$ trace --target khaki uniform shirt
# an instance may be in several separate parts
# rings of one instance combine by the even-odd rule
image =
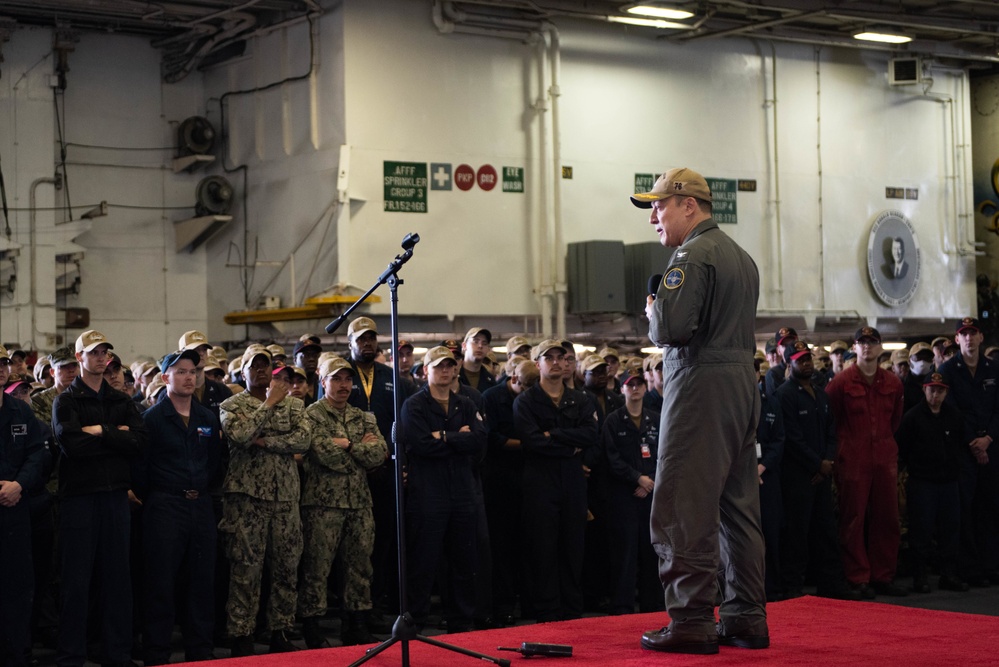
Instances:
[[[229,467],[223,485],[223,493],[242,493],[261,500],[298,502],[300,494],[300,480],[293,454],[307,452],[311,439],[311,429],[301,400],[288,396],[273,408],[264,407],[264,402],[254,397],[248,392],[242,392],[224,400],[220,406],[222,429],[229,441],[230,455]],[[255,444],[256,438],[262,438],[264,446]]]
[[[385,440],[377,426],[375,416],[350,405],[342,412],[338,411],[325,400],[320,399],[305,410],[311,423],[312,443],[304,462],[304,478],[301,505],[356,509],[373,506],[365,470],[380,466],[387,459],[387,448]],[[334,443],[332,439],[345,437],[352,443],[349,451]],[[378,442],[362,443],[362,437],[368,433],[375,435]]]

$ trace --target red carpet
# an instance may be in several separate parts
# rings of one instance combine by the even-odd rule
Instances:
[[[662,665],[856,665],[881,664],[885,667],[913,667],[919,665],[999,665],[999,617],[915,609],[885,604],[835,601],[811,596],[767,605],[772,647],[763,651],[724,647],[714,656],[673,655],[643,650],[638,643],[642,632],[666,624],[666,614],[640,614],[625,616],[590,618],[572,621],[439,636],[435,639],[498,657],[508,658],[515,667],[563,666],[568,667],[658,667]],[[211,663],[236,667],[342,667],[362,657],[366,647],[345,647]],[[410,643],[410,664],[415,667],[478,667],[490,663],[414,641]],[[575,654],[570,658],[523,658],[518,653],[496,652],[496,646],[516,646],[525,641],[573,645]],[[364,664],[373,667],[389,667],[402,665],[401,647],[398,643]]]

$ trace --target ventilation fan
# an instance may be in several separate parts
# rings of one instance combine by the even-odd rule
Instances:
[[[213,175],[203,179],[198,183],[196,194],[197,201],[195,209],[199,216],[216,215],[224,215],[228,213],[233,203],[234,190],[228,180],[221,176]]]
[[[217,136],[213,126],[205,117],[193,116],[184,120],[178,127],[178,142],[177,147],[179,155],[204,154],[211,153]]]

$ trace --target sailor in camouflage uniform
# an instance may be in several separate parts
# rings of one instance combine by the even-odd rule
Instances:
[[[37,418],[48,426],[52,419],[52,408],[55,398],[67,388],[79,373],[79,364],[71,347],[63,347],[49,355],[55,385],[31,396],[30,405]]]
[[[266,556],[270,565],[271,583],[267,620],[271,634],[270,651],[275,652],[297,650],[284,634],[293,627],[297,600],[297,569],[302,550],[302,533],[299,512],[300,483],[294,455],[307,451],[311,441],[311,431],[302,401],[289,396],[287,383],[272,379],[270,354],[262,345],[250,345],[244,353],[240,365],[248,389],[225,400],[220,406],[222,427],[230,445],[230,461],[224,484],[224,510],[219,529],[227,541],[231,570],[228,605],[228,631],[233,638],[232,657],[253,655],[252,634],[258,609],[263,565]]]
[[[387,457],[386,443],[378,428],[374,415],[347,404],[352,389],[354,371],[348,361],[338,357],[325,361],[319,368],[319,379],[323,388],[323,398],[308,407],[306,413],[311,421],[312,445],[305,458],[303,490],[301,502],[305,548],[303,555],[303,584],[298,607],[308,648],[318,648],[327,644],[319,631],[319,619],[326,611],[327,580],[331,565],[339,547],[346,567],[344,606],[347,612],[341,639],[345,645],[377,642],[368,629],[368,617],[372,607],[370,587],[372,572],[371,556],[375,531],[371,496],[365,472],[384,463]]]

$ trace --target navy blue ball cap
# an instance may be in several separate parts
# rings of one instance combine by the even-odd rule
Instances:
[[[198,352],[194,350],[179,350],[168,354],[162,360],[160,366],[160,371],[164,373],[179,361],[186,358],[197,366],[200,362],[201,358]]]

